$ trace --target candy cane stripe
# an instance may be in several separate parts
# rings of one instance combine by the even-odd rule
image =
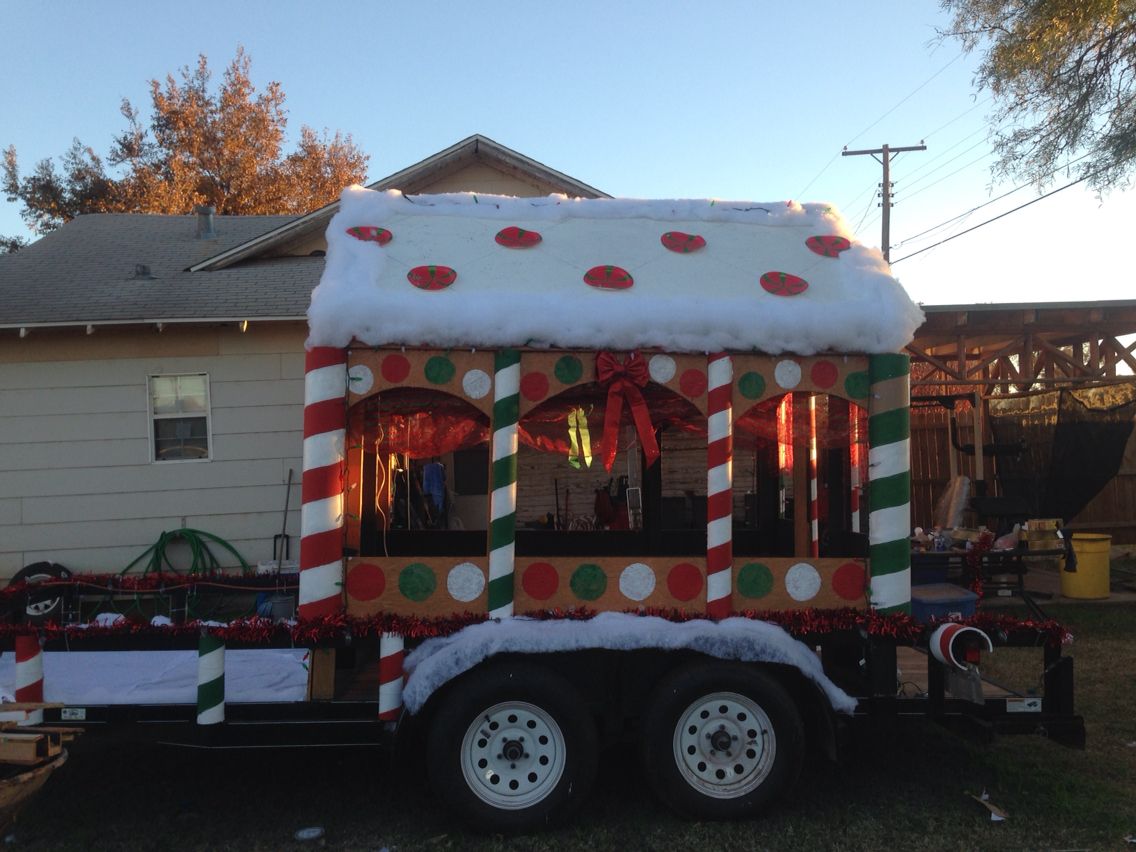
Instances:
[[[347,350],[331,347],[316,347],[306,354],[305,365],[304,450],[301,525],[299,616],[304,619],[333,614],[341,610],[343,577],[342,558],[342,483],[346,434]]]
[[[910,612],[910,465],[909,456],[910,422],[909,357],[898,354],[869,356],[869,460],[886,461],[877,468],[870,464],[868,490],[871,600],[874,608],[882,612]]]
[[[720,353],[708,356],[707,367],[708,390],[707,396],[707,614],[714,619],[729,616],[732,605],[732,362],[728,355]]]
[[[516,350],[503,349],[495,354],[491,487],[490,505],[488,609],[492,618],[512,617],[514,593],[514,555],[517,461],[517,425],[519,417],[520,355]]]

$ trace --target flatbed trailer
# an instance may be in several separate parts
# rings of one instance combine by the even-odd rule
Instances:
[[[0,634],[0,678],[63,706],[45,711],[47,721],[96,729],[124,722],[189,745],[384,745],[425,767],[436,790],[465,820],[492,831],[529,829],[566,818],[587,794],[602,744],[632,741],[657,794],[677,811],[699,818],[733,818],[767,810],[792,786],[808,753],[835,757],[847,732],[929,717],[981,733],[1031,733],[1083,745],[1064,630],[1038,613],[1026,621],[979,613],[917,620],[911,613],[908,359],[899,353],[922,318],[877,253],[853,242],[838,215],[826,205],[511,198],[464,195],[406,197],[351,188],[329,228],[326,271],[312,299],[305,393],[302,533],[298,573],[49,577],[6,593],[18,615],[51,613],[53,620],[16,618]],[[982,694],[982,655],[1013,647],[1037,648],[1042,692]],[[261,615],[211,620],[192,617],[194,601],[254,600]],[[87,612],[83,604],[119,596],[135,603],[129,620]],[[919,689],[905,688],[897,673],[913,648],[926,670]]]

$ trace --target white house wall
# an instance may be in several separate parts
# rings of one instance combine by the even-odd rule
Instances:
[[[0,579],[9,577],[25,565],[47,559],[84,572],[120,571],[166,531],[186,527],[204,530],[228,540],[251,563],[271,558],[273,536],[281,531],[288,469],[295,471],[287,530],[293,536],[292,557],[298,556],[303,400],[303,343],[307,329],[300,323],[252,324],[245,334],[233,326],[122,329],[100,328],[89,336],[80,331],[34,330],[25,340],[6,335],[0,342]],[[211,409],[210,461],[151,463],[147,387],[150,374],[208,373]],[[234,563],[226,552],[214,550],[225,565]]]

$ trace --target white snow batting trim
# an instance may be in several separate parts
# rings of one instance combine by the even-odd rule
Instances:
[[[333,399],[341,399],[345,396],[347,389],[347,366],[346,362],[318,368],[305,374],[305,404],[309,405]]]
[[[301,606],[341,595],[343,580],[343,562],[337,561],[302,570],[299,576],[299,581],[298,601]]]
[[[870,480],[880,479],[897,474],[908,472],[910,468],[910,442],[908,438],[878,447],[872,447],[869,451],[869,476]]]
[[[893,573],[871,577],[870,584],[870,595],[872,608],[883,609],[903,605],[909,603],[911,599],[911,580],[909,568]]]
[[[780,627],[766,622],[737,617],[715,622],[704,620],[675,623],[659,618],[606,612],[586,621],[533,620],[522,618],[473,625],[447,637],[430,638],[405,658],[404,669],[409,675],[403,694],[404,707],[412,714],[418,712],[436,689],[497,653],[537,653],[594,649],[625,650],[692,650],[718,659],[791,665],[822,689],[836,711],[852,714],[857,702],[825,676],[819,658],[804,644],[793,638]]]

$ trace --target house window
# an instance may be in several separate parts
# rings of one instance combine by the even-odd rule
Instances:
[[[189,374],[185,375],[158,375],[149,377],[149,393],[152,428],[153,460],[158,461],[202,460],[210,458],[209,437],[209,388],[207,374]]]

